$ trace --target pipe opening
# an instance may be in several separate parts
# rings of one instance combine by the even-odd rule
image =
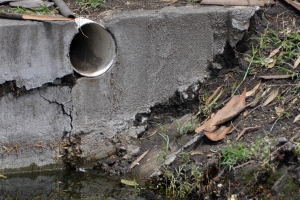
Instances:
[[[78,18],[79,21],[75,21],[78,27],[78,33],[74,37],[71,43],[70,48],[70,60],[74,70],[78,73],[83,76],[92,77],[98,76],[106,72],[111,66],[114,60],[115,54],[115,43],[110,33],[102,26],[90,20],[82,18]]]

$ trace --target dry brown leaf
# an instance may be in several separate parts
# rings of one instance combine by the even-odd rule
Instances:
[[[130,170],[136,166],[138,162],[139,163],[149,151],[148,149],[147,151],[146,151],[134,161],[132,163],[129,168]]]
[[[247,106],[251,107],[255,107],[258,103],[262,96],[263,91],[260,91],[260,92],[256,94],[255,99],[253,100],[254,101],[247,105]]]
[[[194,132],[199,133],[203,131],[209,132],[213,132],[219,129],[219,125],[220,125],[232,119],[233,118],[245,109],[246,105],[246,100],[245,102],[246,94],[246,87],[241,95],[234,95],[228,103],[220,110],[210,119],[205,123],[201,126],[196,129]]]
[[[272,75],[268,76],[259,76],[259,78],[266,79],[285,79],[290,78],[293,76],[291,75]]]
[[[278,87],[277,89],[273,90],[269,95],[267,99],[264,101],[263,106],[266,106],[267,105],[275,99],[279,92],[279,91]]]
[[[214,141],[218,141],[223,139],[228,133],[231,129],[231,126],[228,127],[222,126],[214,132],[208,132],[204,131],[204,133],[210,140]]]
[[[300,114],[296,116],[293,122],[294,123],[300,120]]]
[[[246,110],[243,114],[244,118],[245,117],[249,114],[248,110]]]
[[[268,67],[269,69],[274,67],[276,63],[277,60],[275,59],[274,58],[273,62],[269,63]]]
[[[271,87],[269,87],[262,93],[261,97],[263,97],[270,91]]]
[[[221,90],[222,91],[223,90],[223,86],[219,86],[207,100],[206,99],[205,105],[208,105],[212,100],[220,91]]]
[[[300,63],[300,55],[299,55],[294,64],[293,68],[294,70],[297,66],[298,68],[298,66]]]
[[[275,113],[276,111],[277,116],[281,116],[285,110],[284,109],[284,108],[280,106],[275,108]]]
[[[261,83],[260,81],[253,89],[247,92],[246,93],[246,97],[250,96],[256,92],[259,87]]]
[[[269,55],[269,59],[270,58],[277,54],[281,48],[282,46],[282,45],[272,51]]]

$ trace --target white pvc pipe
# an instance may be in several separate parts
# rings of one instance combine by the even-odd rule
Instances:
[[[98,76],[106,72],[110,68],[114,61],[116,48],[114,39],[108,31],[101,25],[93,21],[83,18],[76,18],[75,21],[78,31],[78,32],[74,37],[71,43],[70,48],[70,60],[74,70],[78,73],[83,76],[92,77]]]

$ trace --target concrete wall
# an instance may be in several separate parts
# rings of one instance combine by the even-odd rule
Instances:
[[[1,59],[5,60],[0,65],[0,69],[6,73],[0,75],[0,83],[15,80],[18,87],[24,86],[31,90],[18,97],[5,93],[1,96],[0,133],[0,139],[2,146],[2,161],[0,165],[0,169],[27,167],[31,165],[43,166],[58,163],[60,157],[67,154],[65,149],[71,150],[78,149],[82,152],[81,157],[96,159],[111,155],[115,152],[116,146],[115,136],[135,136],[145,127],[133,127],[133,121],[137,113],[149,112],[151,107],[158,103],[164,102],[177,91],[184,92],[189,86],[194,85],[195,89],[209,74],[207,70],[207,63],[213,61],[214,55],[223,53],[226,41],[233,47],[248,28],[250,18],[255,12],[254,8],[194,7],[182,7],[178,8],[166,8],[155,11],[117,11],[109,13],[101,21],[114,36],[117,48],[117,54],[115,62],[111,69],[103,75],[95,78],[79,78],[74,87],[51,84],[51,86],[44,85],[73,72],[68,59],[68,50],[72,37],[76,31],[73,23],[51,23],[14,21],[0,20],[0,44],[4,44],[0,50]],[[14,28],[23,30],[24,34],[9,34]],[[31,36],[34,31],[38,32],[36,37]],[[74,143],[72,138],[81,138]],[[9,153],[4,147],[12,149]],[[70,143],[76,144],[74,148]]]

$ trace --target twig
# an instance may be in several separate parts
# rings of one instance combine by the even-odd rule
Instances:
[[[251,131],[260,129],[262,127],[260,126],[255,126],[257,127],[252,127],[244,128],[241,132],[236,139],[236,141],[240,139],[245,133],[246,132],[251,130]]]
[[[253,162],[255,161],[253,160],[251,160],[247,162],[240,165],[236,167],[233,168],[236,169],[237,169],[252,163]]]

